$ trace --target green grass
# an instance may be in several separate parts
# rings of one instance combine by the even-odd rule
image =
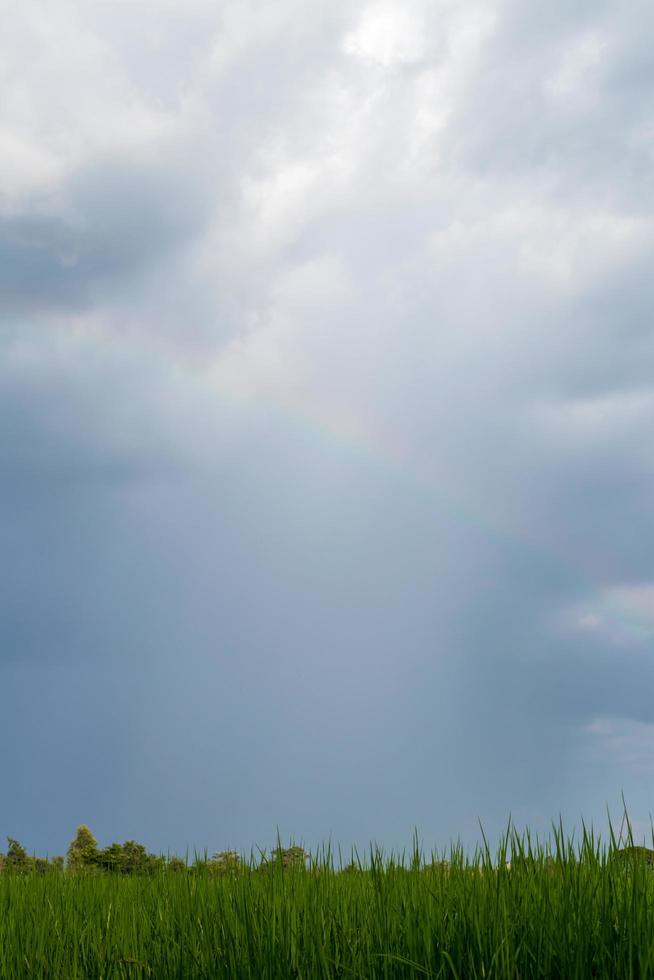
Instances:
[[[57,873],[0,876],[0,978],[46,977],[67,980],[95,978],[292,978],[457,978],[461,980],[500,978],[654,978],[654,879],[647,853],[636,848],[617,850],[616,840],[606,849],[588,832],[578,847],[558,830],[546,847],[510,833],[493,856],[486,848],[469,858],[455,847],[445,860],[425,864],[417,848],[406,862],[372,849],[359,870],[337,871],[329,852],[305,871],[275,867],[262,874],[252,862],[238,874],[218,877],[198,872],[163,872],[151,877]]]

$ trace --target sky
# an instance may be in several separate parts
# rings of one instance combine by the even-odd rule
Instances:
[[[88,0],[0,0],[0,769],[0,830],[39,854],[63,854],[79,823],[88,823],[102,845],[132,837],[156,852],[264,848],[283,841],[410,850],[414,829],[427,849],[496,838],[509,820],[544,835],[560,815],[567,829],[621,815],[623,793],[637,834],[649,834],[654,770],[654,278],[654,9],[649,2],[474,0]]]

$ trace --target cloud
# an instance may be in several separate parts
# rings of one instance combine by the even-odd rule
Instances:
[[[375,3],[366,7],[357,28],[346,35],[343,41],[343,50],[348,54],[387,67],[397,64],[414,64],[421,61],[424,56],[426,45],[425,26],[423,18],[425,11],[415,4],[404,6],[401,10],[394,3]]]
[[[155,5],[145,1],[110,11],[101,4],[25,8],[8,19],[0,137],[4,189],[0,202],[0,462],[7,562],[3,575],[3,686],[18,697],[29,683],[62,751],[84,732],[111,763],[113,798],[95,784],[88,795],[108,835],[130,814],[166,848],[188,834],[203,847],[220,811],[237,846],[260,840],[266,826],[304,818],[309,833],[399,841],[420,820],[442,838],[475,833],[478,814],[501,826],[506,817],[598,807],[619,766],[591,754],[595,720],[617,718],[648,726],[652,518],[651,143],[647,57],[653,18],[608,1],[525,9],[524,4],[250,3]],[[67,768],[61,820],[79,821],[73,771]],[[297,789],[294,773],[315,766],[311,805]],[[110,699],[128,739],[116,739]],[[24,822],[29,808],[17,797],[12,813]],[[36,735],[25,758],[39,770]]]
[[[645,650],[654,632],[654,586],[650,583],[628,583],[608,587],[582,605],[573,607],[565,612],[563,623],[568,629],[579,630],[589,634],[595,634],[614,646],[628,650]]]
[[[18,312],[55,313],[63,309],[78,310],[99,299],[118,284],[123,288],[146,274],[171,251],[179,251],[197,231],[202,219],[199,189],[182,176],[163,172],[154,164],[106,159],[71,175],[52,200],[0,220],[0,286],[5,318]]]
[[[565,111],[578,112],[588,110],[598,95],[598,82],[601,78],[601,67],[606,58],[609,45],[608,39],[598,34],[591,32],[577,37],[561,51],[558,63],[544,83],[546,95],[556,103],[562,102]]]

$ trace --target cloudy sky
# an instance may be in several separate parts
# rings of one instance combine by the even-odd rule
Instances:
[[[61,854],[81,821],[104,843],[133,836],[154,850],[270,846],[279,833],[307,845],[410,847],[414,826],[428,849],[497,833],[509,817],[542,833],[560,813],[568,827],[619,812],[622,791],[638,830],[649,827],[654,759],[654,280],[651,275],[654,240],[654,10],[649,2],[477,0],[92,0],[0,0],[0,767],[0,837],[19,837],[31,852]]]

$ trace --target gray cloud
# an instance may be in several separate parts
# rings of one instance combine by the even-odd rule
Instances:
[[[35,203],[21,213],[0,219],[0,295],[5,316],[27,312],[46,313],[87,308],[116,289],[124,290],[143,277],[172,252],[178,253],[208,220],[202,209],[201,189],[189,178],[144,162],[133,164],[121,159],[105,159],[86,166],[70,176],[52,200]]]
[[[651,581],[652,384],[649,75],[645,57],[652,18],[610,2],[529,8],[511,2],[460,7],[388,2],[311,9],[291,1],[267,6],[191,4],[183,14],[136,4],[127,22],[96,7],[45,14],[37,39],[27,17],[12,20],[12,58],[35,44],[51,84],[45,88],[35,68],[8,75],[0,137],[7,189],[0,201],[0,509],[3,547],[0,673],[8,707],[0,722],[3,744],[20,747],[1,760],[16,789],[0,817],[0,833],[23,835],[29,848],[62,850],[77,821],[86,820],[103,838],[135,836],[158,848],[244,846],[269,842],[276,826],[313,844],[323,839],[405,845],[416,823],[430,845],[478,838],[477,816],[496,834],[510,813],[544,831],[557,812],[599,820],[623,788],[643,816],[642,760],[650,743],[648,585]],[[50,787],[56,815],[45,829],[32,786]]]
[[[644,3],[628,10],[611,3],[562,5],[525,10],[520,4],[509,3],[501,5],[496,31],[480,59],[460,122],[459,161],[485,173],[515,180],[526,174],[531,181],[545,181],[565,200],[588,200],[599,207],[609,201],[626,212],[650,213],[652,202],[648,161],[649,94],[651,83],[645,50],[652,27],[652,12]]]

